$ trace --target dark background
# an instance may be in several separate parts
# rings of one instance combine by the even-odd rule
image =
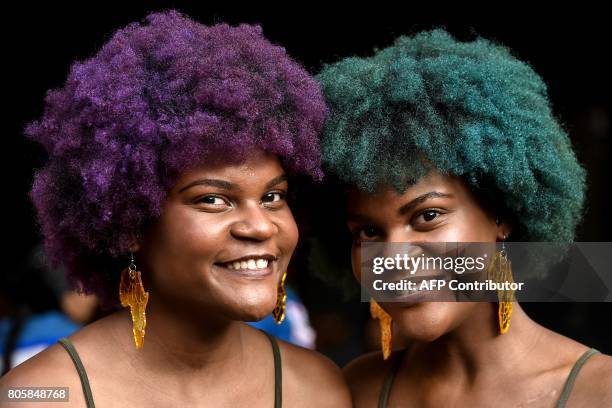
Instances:
[[[606,163],[610,150],[610,97],[612,68],[608,58],[610,51],[610,31],[602,10],[554,10],[555,14],[536,14],[528,8],[489,10],[488,16],[480,10],[446,9],[423,11],[376,3],[363,10],[353,7],[334,11],[314,5],[286,5],[272,9],[238,6],[215,7],[185,2],[151,2],[146,4],[114,5],[106,3],[51,7],[25,3],[13,11],[4,10],[3,34],[4,68],[4,140],[8,141],[1,150],[4,168],[3,191],[6,261],[1,273],[18,273],[21,264],[39,237],[33,209],[27,196],[34,168],[42,166],[45,157],[42,149],[25,139],[22,132],[25,124],[41,114],[46,90],[63,84],[72,60],[92,56],[117,28],[144,17],[149,12],[173,7],[206,24],[220,22],[261,24],[268,39],[283,46],[312,73],[318,72],[322,65],[350,55],[370,55],[374,48],[390,45],[396,36],[442,26],[460,39],[472,39],[476,33],[510,47],[520,59],[528,61],[547,83],[555,112],[570,134],[579,160],[587,168],[589,185],[586,215],[578,230],[577,241],[611,241],[610,222],[606,197],[610,172]],[[294,284],[310,311],[313,325],[318,332],[318,348],[341,364],[370,347],[363,328],[367,318],[367,305],[345,299],[339,291],[327,288],[315,280],[294,277]],[[612,354],[612,333],[609,329],[612,313],[612,303],[549,304],[523,304],[529,314],[541,324],[609,354]]]

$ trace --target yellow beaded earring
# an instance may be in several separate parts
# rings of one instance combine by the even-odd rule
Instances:
[[[119,291],[120,302],[123,307],[130,307],[130,309],[133,325],[133,335],[136,348],[141,349],[143,345],[145,333],[146,321],[146,316],[145,311],[150,293],[144,291],[144,289],[141,278],[141,272],[137,270],[134,260],[133,253],[131,253],[131,260],[129,266],[122,271],[120,280]]]
[[[392,318],[374,299],[370,299],[370,312],[373,319],[379,320],[380,333],[381,339],[381,345],[384,361],[388,358],[391,353],[392,341]]]
[[[505,248],[505,235],[502,243],[502,249],[496,253],[490,264],[488,271],[488,278],[494,282],[498,283],[502,283],[506,282],[510,283],[514,282],[511,269],[511,263],[507,256]],[[498,290],[498,317],[500,334],[504,334],[509,330],[512,313],[512,304],[514,300],[514,290]]]
[[[277,324],[281,324],[285,317],[285,313],[287,296],[284,284],[285,284],[285,280],[287,275],[287,271],[285,271],[282,276],[277,289],[277,298],[276,305],[272,313],[274,319]]]

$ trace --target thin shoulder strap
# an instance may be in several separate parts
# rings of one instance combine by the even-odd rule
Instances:
[[[583,366],[590,357],[600,352],[593,348],[591,348],[583,353],[579,359],[576,362],[572,368],[562,390],[557,406],[559,408],[565,408],[568,401],[575,382],[576,378],[580,371]]]
[[[275,391],[274,408],[282,408],[282,363],[281,356],[278,344],[276,338],[265,331],[261,330],[268,338],[270,340],[272,347],[274,359],[275,383]]]
[[[67,338],[62,338],[58,341],[68,353],[70,356],[74,364],[80,379],[85,398],[87,408],[95,408],[93,397],[90,387],[89,381],[84,367],[78,354],[74,346],[71,341]]]
[[[391,368],[387,373],[385,377],[379,399],[378,408],[387,408],[388,402],[389,397],[392,385],[394,380],[403,360],[406,350],[407,349],[403,349],[397,356]]]

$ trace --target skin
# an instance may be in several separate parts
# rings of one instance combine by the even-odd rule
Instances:
[[[271,345],[265,334],[241,322],[261,319],[274,309],[278,280],[287,268],[298,239],[298,230],[285,198],[289,183],[276,156],[256,151],[241,163],[200,166],[183,173],[167,196],[161,216],[133,246],[137,268],[142,271],[145,290],[150,292],[144,348],[136,350],[131,330],[132,324],[128,310],[120,311],[87,326],[70,337],[79,353],[87,372],[96,404],[105,407],[144,406],[156,407],[187,406],[270,407],[274,399],[274,371]],[[283,373],[283,406],[349,407],[350,396],[340,370],[331,361],[319,354],[279,340]],[[82,407],[85,403],[78,375],[66,351],[58,345],[54,345],[9,372],[0,382],[1,387],[50,386],[69,386],[70,401],[62,406]],[[271,258],[268,268],[257,274],[243,274],[225,267],[223,263],[254,254]],[[14,406],[27,407],[28,403],[19,403]]]
[[[408,304],[386,302],[380,305],[393,317],[394,333],[408,339],[409,345],[391,390],[389,407],[490,406],[501,407],[555,407],[570,369],[587,347],[538,325],[515,302],[510,329],[506,334],[500,335],[497,320],[497,304],[469,302],[427,302]],[[496,222],[495,214],[488,214],[479,204],[464,179],[432,172],[401,194],[389,187],[380,189],[375,195],[353,190],[347,197],[348,226],[353,236],[353,273],[359,280],[359,250],[362,242],[370,240],[386,242],[494,242],[502,240],[510,233],[510,225]],[[384,378],[397,356],[397,351],[385,362],[380,351],[362,356],[347,365],[344,370],[356,407],[376,407]],[[590,358],[581,370],[567,406],[612,406],[612,357],[599,354]]]

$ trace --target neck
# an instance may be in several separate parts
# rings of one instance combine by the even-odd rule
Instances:
[[[504,334],[500,334],[498,325],[484,324],[482,322],[497,322],[497,304],[482,303],[477,305],[477,311],[458,327],[454,330],[432,342],[416,344],[410,351],[412,358],[419,362],[419,368],[429,375],[446,376],[451,376],[456,380],[463,380],[467,383],[473,383],[478,378],[498,378],[506,372],[517,374],[517,368],[523,366],[530,353],[536,346],[542,333],[537,329],[538,325],[527,316],[517,303],[513,303],[513,312],[510,329]]]
[[[124,310],[116,316],[120,321],[118,338],[133,360],[134,365],[170,375],[174,373],[197,372],[215,372],[217,376],[235,365],[228,363],[234,359],[238,364],[244,359],[242,323],[219,318],[212,312],[199,314],[186,310],[182,312],[177,308],[166,304],[152,293],[146,312],[147,324],[143,348],[136,350],[132,334],[132,322],[129,310]]]

